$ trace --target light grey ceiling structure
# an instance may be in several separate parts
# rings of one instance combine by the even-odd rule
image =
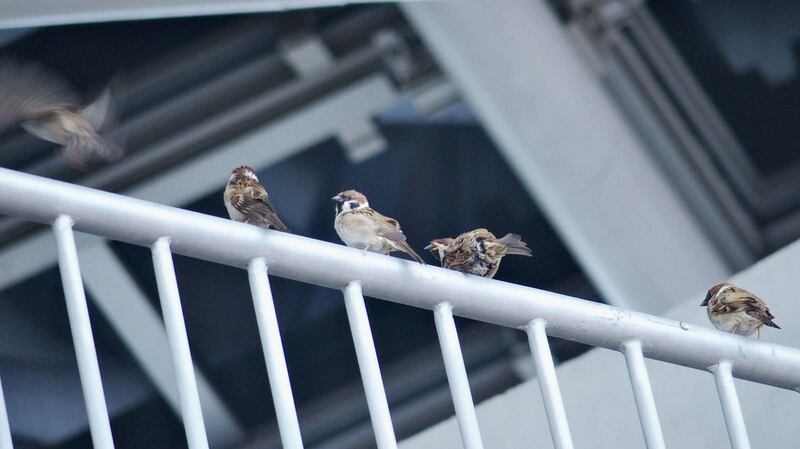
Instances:
[[[166,18],[268,12],[272,12],[330,6],[342,6],[350,4],[376,3],[390,0],[241,0],[235,1],[205,0],[137,0],[133,2],[126,0],[73,0],[66,2],[54,2],[46,0],[28,0],[24,1],[0,0],[0,29],[48,26],[57,25]],[[432,0],[410,0],[414,1],[434,1]]]
[[[648,153],[648,149],[590,69],[545,1],[508,0],[500,8],[488,1],[405,3],[403,7],[446,71],[490,131],[517,174],[544,209],[587,272],[612,304],[639,310],[662,311],[683,296],[699,290],[730,273],[723,258]]]

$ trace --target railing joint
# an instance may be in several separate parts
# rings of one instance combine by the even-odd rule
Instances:
[[[158,238],[151,243],[150,248],[153,249],[158,245],[161,244],[165,245],[169,248],[171,247],[172,241],[171,237],[167,236],[163,236]]]
[[[721,359],[716,363],[707,367],[706,370],[714,375],[723,374],[725,373],[720,373],[721,370],[727,370],[733,378],[733,364],[729,360],[725,359]]]
[[[348,282],[347,282],[341,290],[344,291],[349,288],[353,288],[357,287],[361,289],[362,288],[363,288],[362,282],[359,280],[352,280]]]
[[[541,327],[545,332],[549,324],[545,318],[537,317],[528,322],[524,327],[524,330],[527,334],[533,332],[536,328]]]
[[[641,340],[637,339],[628,340],[623,342],[619,350],[624,353],[631,351],[637,351],[643,353],[643,345]]]
[[[59,214],[53,221],[53,225],[58,226],[67,226],[71,228],[75,225],[75,218],[68,214]]]
[[[453,308],[452,304],[446,301],[445,301],[435,304],[432,310],[435,312],[441,310],[446,311],[450,311],[452,314]]]

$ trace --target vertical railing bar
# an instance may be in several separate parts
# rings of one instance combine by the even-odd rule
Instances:
[[[367,313],[360,282],[352,281],[344,287],[344,296],[346,309],[353,339],[370,415],[377,443],[378,449],[397,449],[397,444],[381,374]]]
[[[636,340],[623,344],[622,351],[625,357],[633,392],[647,449],[665,449],[665,444],[658,416],[652,389],[644,358],[641,341]]]
[[[282,443],[284,449],[303,449],[303,444],[282,343],[274,302],[267,274],[267,267],[264,258],[255,258],[248,266],[249,279],[257,322],[265,360]]]
[[[66,215],[59,215],[54,222],[53,229],[56,240],[59,264],[67,310],[86,407],[92,441],[94,449],[113,449],[114,445],[93,336],[85,293],[79,265],[73,230],[73,219]]]
[[[537,318],[529,323],[526,329],[539,383],[550,430],[555,449],[572,449],[573,445],[566,414],[556,374],[555,368],[546,333],[547,322],[543,319]]]
[[[709,369],[714,376],[717,389],[732,449],[750,449],[750,445],[743,414],[733,379],[731,363],[727,361],[722,361]]]
[[[483,445],[476,413],[466,370],[450,303],[444,302],[435,306],[434,315],[437,332],[443,356],[447,378],[450,388],[462,441],[465,449],[482,449]]]
[[[173,362],[177,383],[182,415],[189,449],[209,449],[190,349],[188,339],[170,247],[170,240],[165,237],[161,237],[151,247],[155,273],[165,326]]]
[[[13,449],[13,445],[12,440],[9,422],[5,400],[2,385],[0,381],[0,449]]]

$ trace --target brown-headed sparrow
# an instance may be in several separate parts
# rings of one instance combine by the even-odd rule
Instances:
[[[269,195],[258,179],[253,169],[248,166],[240,166],[233,170],[224,192],[224,203],[231,219],[235,221],[254,225],[268,229],[273,229],[284,232],[290,232],[286,225],[279,218],[275,209],[269,199]]]
[[[388,254],[394,251],[401,251],[412,257],[415,261],[424,264],[423,259],[409,246],[397,220],[384,216],[370,207],[366,196],[354,190],[346,190],[331,198],[336,204],[336,214],[334,224],[335,229],[340,238],[347,246],[382,254]]]
[[[442,267],[465,273],[491,278],[496,274],[502,258],[506,255],[532,256],[532,252],[519,235],[510,233],[499,239],[485,228],[479,228],[462,234],[453,239],[449,237],[433,240],[425,249],[429,251],[439,259]]]
[[[764,302],[749,291],[725,282],[714,285],[709,291],[700,306],[706,306],[709,319],[714,326],[720,330],[750,337],[755,332],[760,340],[760,328],[765,325],[779,329],[781,328],[772,321],[774,317]]]
[[[0,63],[0,129],[17,122],[29,133],[44,140],[62,145],[60,153],[66,162],[76,168],[85,169],[87,162],[96,157],[108,161],[117,159],[125,153],[122,148],[99,134],[99,130],[110,121],[112,105],[110,90],[106,89],[94,102],[83,108],[79,108],[77,96],[65,80],[39,66],[31,63],[21,63],[4,58]]]

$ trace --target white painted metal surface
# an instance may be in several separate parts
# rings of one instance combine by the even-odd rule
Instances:
[[[67,309],[86,406],[93,445],[96,449],[114,449],[109,419],[89,315],[79,264],[73,231],[73,219],[66,215],[59,215],[54,219],[53,230],[56,238],[59,260],[59,265],[67,307]]]
[[[628,377],[625,359],[618,350],[595,349],[558,365],[557,373],[575,447],[598,449],[645,448],[635,400]],[[712,374],[707,370],[692,370],[652,360],[645,360],[667,448],[730,448],[729,437]],[[477,412],[485,445],[492,448],[552,448],[546,413],[537,379],[531,379],[477,405]],[[800,290],[800,240],[731,278],[731,282],[756,292],[765,299],[778,318],[781,330],[767,329],[761,333],[761,342],[797,347],[800,337],[800,303],[796,296],[786,293]],[[736,387],[752,448],[788,448],[796,446],[797,436],[796,416],[800,397],[795,390],[771,388],[761,384],[735,379]],[[461,449],[457,420],[453,417],[399,443],[401,449]],[[711,328],[704,308],[699,306],[706,292],[698,291],[686,296],[679,306],[668,311],[664,317],[692,328],[698,327]],[[688,343],[682,349],[691,352],[694,346]],[[650,353],[646,342],[643,347],[645,354]],[[739,336],[743,342],[751,341]]]
[[[0,383],[0,449],[13,449],[12,437],[9,424],[6,404],[4,394]]]
[[[183,319],[171,252],[243,268],[258,258],[276,275],[329,288],[345,288],[345,299],[377,439],[381,448],[396,446],[361,291],[373,297],[433,310],[466,448],[482,447],[452,314],[528,331],[549,408],[552,427],[561,447],[568,448],[565,415],[552,406],[560,402],[555,374],[546,341],[545,322],[549,335],[620,351],[631,341],[641,342],[642,356],[704,371],[714,368],[731,439],[735,449],[748,447],[741,411],[733,386],[733,376],[790,390],[800,389],[800,350],[731,335],[704,328],[509,283],[486,279],[288,234],[273,231],[8,170],[0,168],[0,213],[47,224],[55,219],[66,292],[83,293],[69,217],[75,217],[75,229],[142,246],[152,246],[155,271],[176,372],[188,439],[192,449],[208,448]],[[101,387],[98,379],[81,376],[89,405],[93,404]],[[77,351],[94,351],[89,339],[76,344]],[[646,378],[633,359],[634,381]],[[79,315],[70,314],[72,326]]]
[[[263,258],[256,258],[248,265],[248,271],[255,312],[267,368],[283,449],[303,449],[303,444],[282,343],[274,304],[267,274],[267,267]]]
[[[108,245],[101,239],[83,234],[78,236],[78,248],[86,290],[106,319],[113,325],[116,332],[129,349],[151,381],[177,415],[181,414],[180,398],[172,362],[169,343],[163,322],[160,315],[148,300],[147,295]],[[195,367],[196,378],[209,442],[212,447],[226,447],[244,440],[244,433],[231,412],[202,372]]]
[[[551,435],[555,449],[573,449],[573,444],[568,425],[567,418],[557,378],[553,360],[546,334],[547,322],[537,317],[528,325],[526,329],[537,375],[548,420]]]
[[[736,390],[731,372],[731,364],[727,361],[722,361],[711,369],[714,376],[731,444],[732,449],[750,449],[750,444],[742,410]]]
[[[154,267],[166,330],[172,357],[181,405],[181,411],[189,449],[209,449],[193,365],[180,299],[176,277],[170,249],[170,241],[168,237],[159,237],[151,247]]]
[[[437,332],[443,356],[445,368],[458,422],[462,442],[465,449],[482,449],[483,445],[468,378],[453,316],[453,308],[451,304],[445,302],[434,306],[434,315]]]
[[[634,395],[647,449],[665,449],[665,444],[656,408],[651,385],[647,371],[640,341],[636,340],[624,344],[623,349],[633,390]]]
[[[385,391],[365,305],[360,282],[355,280],[348,283],[344,288],[344,299],[357,357],[366,395],[369,411],[378,448],[383,449],[397,449],[397,444]]]

